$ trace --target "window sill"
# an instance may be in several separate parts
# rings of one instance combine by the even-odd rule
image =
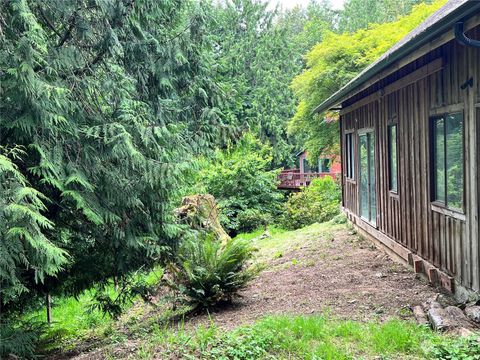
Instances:
[[[466,215],[465,213],[458,210],[454,210],[447,208],[444,204],[436,202],[432,203],[431,204],[431,210],[433,211],[458,220],[465,222],[466,220]]]
[[[398,200],[399,199],[399,195],[398,192],[397,192],[390,190],[389,192],[389,196],[394,199]]]

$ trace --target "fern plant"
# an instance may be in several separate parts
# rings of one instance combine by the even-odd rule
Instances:
[[[248,241],[240,240],[231,240],[224,246],[212,236],[205,236],[187,240],[181,246],[178,253],[178,259],[172,267],[173,279],[170,286],[174,288],[188,304],[197,310],[208,309],[222,302],[230,302],[236,294],[250,282],[256,273],[256,268],[249,265],[254,249]]]

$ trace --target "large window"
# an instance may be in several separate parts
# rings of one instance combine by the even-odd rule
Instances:
[[[309,173],[311,172],[311,168],[309,163],[307,159],[305,157],[303,160],[303,172],[305,173]]]
[[[345,142],[346,170],[346,174],[347,178],[351,179],[355,179],[354,172],[354,150],[353,137],[353,133],[348,133],[345,138]]]
[[[464,206],[464,144],[463,113],[456,113],[432,118],[432,133],[433,139],[432,148],[433,160],[432,158],[433,182],[433,200],[453,209],[462,210]]]
[[[373,130],[363,133],[359,134],[359,160],[358,164],[359,168],[360,210],[360,214],[363,219],[376,226],[377,211],[376,198],[375,149],[375,138]]]
[[[397,193],[398,191],[398,167],[397,144],[397,125],[396,124],[388,126],[388,146],[389,168],[389,185],[390,191]]]
[[[320,173],[329,173],[331,169],[331,159],[325,158],[320,158],[319,160],[319,164],[318,168]]]

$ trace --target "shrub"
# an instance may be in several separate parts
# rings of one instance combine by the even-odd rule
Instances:
[[[247,132],[235,147],[230,148],[226,151],[217,151],[213,161],[204,163],[197,179],[197,193],[208,193],[213,195],[217,200],[222,211],[221,222],[225,230],[232,236],[244,231],[253,230],[267,222],[273,217],[280,215],[283,196],[277,189],[277,181],[278,171],[269,170],[272,161],[271,148],[263,144],[251,134]],[[258,221],[252,221],[260,214]]]
[[[324,222],[330,220],[340,213],[340,204],[341,194],[339,185],[330,177],[325,177],[312,180],[311,184],[298,193],[292,194],[287,201],[286,210],[283,216],[282,222],[284,227],[288,229],[296,229],[318,222]]]
[[[246,233],[254,231],[261,228],[266,228],[271,221],[271,215],[267,213],[264,213],[257,209],[248,209],[238,213],[239,231]]]
[[[255,275],[255,270],[247,265],[252,256],[254,249],[247,240],[232,240],[223,245],[211,236],[207,236],[184,241],[179,250],[176,263],[172,264],[173,280],[169,285],[193,308],[198,310],[212,307],[220,302],[231,301],[234,295],[248,283]]]

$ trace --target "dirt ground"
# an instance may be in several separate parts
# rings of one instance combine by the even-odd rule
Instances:
[[[269,262],[265,270],[245,289],[240,293],[241,297],[233,306],[214,312],[210,315],[219,328],[231,329],[240,325],[250,323],[266,315],[275,314],[317,314],[326,312],[336,317],[354,320],[385,319],[393,317],[413,318],[410,307],[420,304],[436,294],[436,289],[420,278],[409,268],[392,260],[368,241],[357,237],[351,230],[344,228],[325,236],[321,234],[305,234],[306,241],[295,249]],[[193,319],[193,323],[206,321],[206,316]]]
[[[436,294],[436,289],[413,273],[411,269],[394,261],[368,241],[357,236],[354,231],[343,225],[324,230],[321,226],[284,234],[278,240],[274,237],[260,250],[259,259],[264,265],[264,269],[251,284],[240,292],[240,297],[231,305],[220,308],[207,315],[200,315],[186,320],[185,325],[187,329],[193,329],[201,325],[207,325],[213,320],[218,328],[228,330],[250,323],[267,315],[280,314],[329,314],[334,317],[359,321],[375,319],[382,320],[394,317],[413,318],[411,307],[422,303]],[[103,359],[101,349],[83,353],[77,349],[76,354],[57,356],[52,358]],[[117,348],[118,356],[136,348],[136,340],[127,340],[123,349]],[[146,312],[137,318],[136,322],[143,322],[153,315]],[[258,245],[262,246],[261,240]]]

